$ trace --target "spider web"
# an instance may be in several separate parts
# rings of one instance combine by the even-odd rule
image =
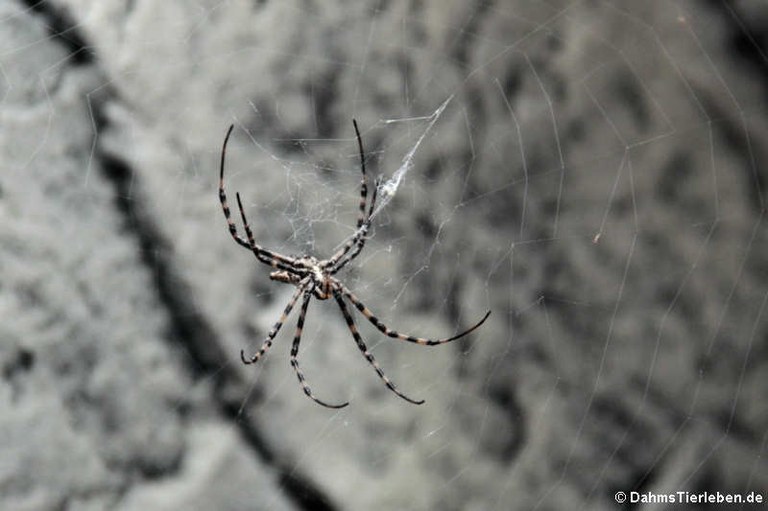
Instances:
[[[363,2],[315,7],[306,2],[137,2],[58,0],[6,3],[0,9],[1,48],[0,299],[0,383],[1,509],[229,509],[616,509],[618,495],[768,495],[766,377],[767,302],[765,205],[767,36],[765,15],[758,2],[606,1]],[[238,191],[259,244],[283,254],[327,257],[356,234],[361,169],[351,118],[361,126],[370,188],[376,176],[383,179],[366,249],[338,277],[391,328],[423,337],[451,336],[492,310],[488,323],[462,341],[429,349],[387,339],[350,306],[366,344],[401,391],[427,404],[413,407],[389,392],[359,352],[334,301],[311,302],[299,355],[308,382],[321,400],[352,403],[342,411],[323,410],[304,396],[288,361],[298,306],[259,365],[242,366],[238,352],[257,350],[295,289],[267,278],[270,271],[230,239],[216,196],[219,151],[229,122],[237,125],[227,153],[226,185],[231,206]]]
[[[448,97],[435,112],[426,119],[429,121],[424,131],[410,150],[403,159],[402,165],[395,171],[392,177],[387,179],[379,188],[380,200],[372,215],[373,217],[380,212],[393,198],[406,174],[414,165],[414,157],[420,145],[442,113],[448,105],[452,97]],[[388,119],[387,123],[393,123],[398,121]]]

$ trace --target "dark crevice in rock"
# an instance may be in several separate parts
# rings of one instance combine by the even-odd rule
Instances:
[[[85,39],[79,32],[77,23],[72,18],[66,8],[48,0],[23,0],[19,2],[25,6],[43,20],[51,36],[60,44],[68,50],[72,65],[81,66],[91,64],[95,60],[91,45],[87,44]]]
[[[99,157],[103,174],[116,188],[116,206],[124,218],[124,229],[137,239],[142,262],[151,272],[161,301],[165,306],[171,318],[171,331],[168,336],[190,348],[196,366],[193,371],[197,377],[214,373],[228,362],[226,355],[214,340],[216,336],[211,326],[199,311],[192,299],[193,294],[187,283],[177,274],[172,265],[169,243],[159,231],[150,213],[151,208],[142,207],[143,198],[137,190],[134,173],[126,163],[111,155],[100,153]]]
[[[336,508],[322,490],[285,461],[281,461],[262,435],[256,424],[244,418],[240,412],[243,393],[236,390],[246,387],[236,371],[220,370],[230,362],[214,329],[197,306],[190,286],[174,267],[171,244],[163,235],[141,193],[141,186],[128,163],[113,155],[105,153],[98,143],[98,134],[96,142],[96,157],[103,175],[114,186],[116,207],[123,217],[125,231],[136,240],[141,260],[151,274],[159,299],[170,316],[168,338],[183,345],[193,361],[192,376],[213,380],[216,389],[214,396],[222,414],[238,426],[245,441],[264,463],[272,466],[286,495],[299,509],[314,510],[332,510]],[[69,49],[72,57],[69,61],[71,66],[94,64],[92,48],[66,10],[46,1],[24,1],[31,12],[39,15],[46,23],[54,40]],[[104,113],[104,104],[116,98],[115,90],[104,86],[97,95],[89,95],[97,134],[109,129]],[[34,357],[22,354],[19,360],[19,367],[32,368]]]
[[[307,478],[293,465],[286,460],[281,460],[271,448],[264,439],[256,425],[250,423],[247,418],[242,415],[241,408],[241,401],[226,400],[221,403],[223,413],[234,423],[238,425],[241,433],[251,447],[256,451],[263,462],[272,466],[277,475],[280,486],[291,501],[300,509],[310,511],[316,510],[321,511],[332,511],[338,508],[323,491]]]

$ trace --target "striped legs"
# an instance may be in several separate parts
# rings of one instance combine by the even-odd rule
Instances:
[[[389,337],[422,345],[431,346],[447,343],[458,339],[465,336],[481,326],[491,314],[489,310],[482,319],[473,326],[461,333],[448,338],[434,340],[415,337],[399,333],[389,328],[383,323],[348,289],[341,284],[341,291],[372,324],[383,333]]]
[[[244,349],[240,353],[241,359],[244,364],[252,364],[257,362],[271,346],[274,338],[277,334],[287,318],[299,297],[304,291],[308,280],[306,280],[299,285],[297,290],[288,303],[279,319],[268,333],[267,337],[258,352],[249,358],[245,357]]]
[[[364,228],[358,231],[332,258],[328,260],[328,267],[331,268],[330,273],[335,274],[339,271],[347,264],[357,257],[364,247],[369,226],[371,222],[371,216],[374,210],[380,181],[378,177],[375,182],[372,198],[368,213],[368,217],[366,218]],[[353,246],[354,250],[351,254],[347,255]]]
[[[229,232],[235,241],[242,246],[251,250],[259,261],[272,267],[295,272],[301,269],[295,266],[295,260],[275,253],[256,245],[249,227],[238,195],[238,203],[243,221],[248,240],[241,237],[237,232],[237,228],[231,218],[231,213],[227,201],[224,185],[224,179],[225,157],[227,145],[234,126],[235,125],[231,125],[227,132],[222,148],[220,164],[220,172],[219,197],[223,212],[228,225]]]
[[[342,408],[348,405],[348,402],[338,405],[334,404],[329,404],[315,397],[307,383],[304,375],[300,368],[297,356],[302,333],[309,302],[313,294],[306,289],[309,280],[305,279],[298,287],[296,291],[286,306],[280,318],[270,331],[267,336],[259,351],[255,353],[252,357],[246,358],[243,350],[240,351],[241,359],[244,364],[252,364],[257,362],[272,345],[274,338],[277,334],[286,320],[299,298],[303,294],[303,300],[291,351],[290,363],[294,370],[305,394],[317,403],[328,408]]]
[[[295,274],[306,274],[306,271],[296,265],[294,260],[261,248],[256,244],[245,214],[239,194],[237,192],[236,197],[244,227],[248,240],[249,247],[258,260],[273,267]]]
[[[371,202],[369,206],[367,216],[365,213],[365,208],[367,200],[367,181],[364,152],[362,140],[356,120],[352,119],[358,144],[362,177],[361,184],[361,197],[359,207],[359,214],[357,224],[357,233],[327,261],[326,267],[333,268],[331,272],[333,275],[357,256],[365,245],[366,237],[367,233],[375,206],[380,179],[376,179],[374,186]],[[355,246],[355,251],[348,257],[342,261],[337,265],[350,251]]]
[[[362,177],[361,184],[361,197],[359,207],[359,215],[357,223],[357,228],[360,228],[365,220],[365,207],[367,200],[367,185],[365,161],[363,145],[362,140],[356,120],[353,118],[353,124],[355,131],[358,144]]]
[[[395,385],[384,373],[382,369],[374,357],[368,350],[358,331],[353,319],[339,291],[335,291],[334,296],[341,309],[349,329],[358,347],[365,358],[373,367],[381,379],[389,389],[403,399],[411,403],[419,405],[424,403],[424,400],[413,400],[399,391]]]
[[[341,404],[329,404],[315,397],[305,379],[303,372],[301,371],[297,357],[305,318],[309,303],[312,296],[311,292],[307,291],[304,295],[296,331],[293,342],[290,357],[290,363],[296,373],[298,380],[307,396],[317,403],[325,407],[335,409],[342,408],[348,405],[349,401]]]
[[[256,243],[245,213],[239,193],[235,195],[246,237],[241,236],[231,216],[224,185],[225,154],[234,126],[229,127],[222,146],[220,167],[219,198],[231,237],[238,244],[250,250],[259,261],[278,270],[270,274],[271,279],[297,286],[297,289],[289,301],[279,319],[271,329],[259,350],[248,359],[242,349],[240,354],[243,364],[254,364],[267,352],[300,297],[303,298],[290,356],[290,361],[305,394],[321,406],[334,409],[343,408],[350,403],[330,404],[322,401],[314,396],[299,365],[298,352],[309,302],[313,296],[321,300],[329,299],[332,292],[340,308],[349,329],[361,353],[385,384],[389,390],[408,402],[419,405],[425,401],[412,399],[400,392],[395,385],[386,375],[366,346],[357,329],[354,319],[345,299],[349,300],[377,329],[389,337],[422,345],[431,346],[450,342],[465,336],[481,326],[491,314],[489,310],[479,322],[463,332],[448,338],[434,340],[402,334],[390,329],[375,316],[358,298],[333,276],[346,265],[357,257],[365,245],[375,209],[380,180],[377,178],[369,203],[365,158],[362,139],[357,123],[353,121],[360,156],[361,180],[359,211],[356,231],[331,258],[320,261],[307,255],[299,258],[288,257],[263,248]]]

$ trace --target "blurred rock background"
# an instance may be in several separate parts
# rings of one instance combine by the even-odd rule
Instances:
[[[768,493],[768,321],[768,238],[764,219],[767,151],[768,16],[762,1],[381,0],[354,2],[278,1],[6,0],[0,11],[0,510],[329,509],[411,510],[615,509],[615,491]],[[333,303],[312,303],[300,355],[307,378],[320,399],[352,402],[342,411],[325,410],[304,397],[287,360],[296,318],[288,321],[268,356],[255,367],[240,364],[239,349],[256,350],[292,293],[229,238],[217,199],[219,149],[229,123],[237,126],[228,153],[228,192],[240,191],[258,241],[284,253],[326,256],[354,230],[360,176],[351,118],[361,123],[371,175],[391,176],[427,125],[423,118],[454,96],[426,139],[397,195],[376,221],[374,238],[341,278],[389,325],[402,331],[437,337],[457,332],[491,308],[490,320],[467,340],[432,349],[387,340],[357,316],[363,335],[387,372],[405,393],[428,402],[417,408],[391,395],[362,358]],[[635,509],[698,509],[656,504]]]

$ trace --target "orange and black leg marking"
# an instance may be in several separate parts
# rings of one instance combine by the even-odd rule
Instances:
[[[389,328],[382,322],[352,293],[346,287],[342,287],[342,292],[355,306],[376,328],[389,337],[421,345],[432,346],[447,343],[458,339],[465,336],[481,326],[491,314],[489,310],[480,321],[470,328],[461,333],[449,338],[437,339],[435,340],[410,336],[411,335],[402,334]]]
[[[398,390],[394,383],[386,376],[378,363],[368,349],[361,337],[354,322],[354,320],[343,299],[340,293],[336,292],[334,296],[340,307],[346,321],[348,327],[358,347],[365,358],[373,367],[380,378],[391,391],[403,399],[413,404],[420,405],[424,403],[424,400],[415,400],[407,396]]]
[[[231,212],[227,200],[224,184],[224,178],[225,158],[226,150],[234,125],[231,125],[227,132],[222,148],[220,166],[219,197],[223,212],[228,225],[228,229],[230,234],[235,241],[242,246],[252,251],[259,261],[276,268],[295,271],[297,270],[292,259],[276,254],[257,245],[253,239],[253,236],[247,223],[238,194],[238,202],[243,220],[245,225],[245,229],[249,239],[244,239],[238,234],[236,226],[231,217]]]
[[[249,358],[246,358],[244,350],[240,351],[241,360],[245,364],[252,364],[257,362],[272,345],[274,338],[280,330],[298,299],[304,291],[308,281],[306,281],[301,285],[300,285],[286,306],[282,314],[271,330],[269,332],[259,351]]]
[[[356,235],[329,260],[328,267],[333,268],[329,273],[334,274],[341,270],[344,266],[357,257],[364,247],[366,240],[367,232],[371,222],[371,216],[374,210],[380,181],[377,177],[375,183],[370,206],[368,211],[368,215],[365,221],[365,228],[357,231]],[[354,245],[355,249],[351,254],[347,255]]]
[[[360,133],[356,120],[353,118],[353,124],[355,131],[358,144],[362,177],[361,180],[361,197],[359,205],[359,215],[357,223],[357,228],[360,228],[365,220],[365,208],[367,200],[367,181],[365,161],[362,139]]]
[[[298,358],[298,352],[306,314],[310,300],[312,296],[312,292],[305,292],[298,321],[297,327],[292,346],[290,358],[290,363],[296,373],[298,380],[307,396],[317,403],[325,407],[335,409],[343,408],[349,404],[348,402],[340,404],[329,404],[315,397],[306,381],[305,377],[299,366]]]
[[[288,258],[259,247],[255,243],[255,241],[243,208],[239,193],[237,193],[236,197],[244,227],[248,240],[249,247],[256,257],[262,262],[271,266],[271,267],[295,273],[306,273],[306,270],[297,267],[294,260]]]
[[[332,257],[328,259],[326,267],[335,267],[340,260],[354,247],[357,247],[352,256],[345,260],[336,268],[331,273],[335,273],[350,261],[355,258],[362,249],[365,243],[365,239],[375,205],[378,188],[380,181],[378,178],[375,182],[373,193],[370,205],[366,216],[365,208],[367,200],[367,180],[364,151],[362,140],[356,120],[352,119],[358,144],[362,177],[361,182],[361,197],[359,205],[359,214],[357,224],[357,228],[358,232],[340,249]],[[365,223],[365,228],[361,229]]]
[[[231,218],[231,212],[228,205],[224,185],[224,179],[225,157],[227,145],[234,127],[234,125],[231,125],[228,130],[222,147],[220,164],[219,198],[227,222],[229,231],[234,240],[247,248],[250,248],[247,242],[238,236],[236,227]]]

